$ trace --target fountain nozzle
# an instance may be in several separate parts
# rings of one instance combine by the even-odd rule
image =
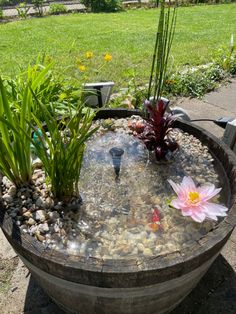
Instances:
[[[110,149],[109,152],[111,154],[114,168],[116,176],[116,179],[120,178],[119,177],[121,161],[121,157],[124,153],[124,150],[122,148],[114,147]]]

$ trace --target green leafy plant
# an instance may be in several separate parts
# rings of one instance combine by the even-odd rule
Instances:
[[[28,11],[30,10],[30,6],[27,6],[25,2],[23,2],[19,4],[20,5],[16,7],[16,8],[19,18],[26,19],[27,17]]]
[[[169,75],[166,80],[165,85],[165,93],[172,95],[177,95],[189,97],[202,97],[206,93],[214,89],[218,86],[220,81],[224,80],[231,76],[236,74],[236,55],[234,49],[233,35],[231,35],[230,46],[221,48],[216,50],[213,54],[212,62],[204,66],[192,67],[189,66],[183,70],[178,71]]]
[[[67,9],[65,5],[64,4],[56,3],[52,3],[54,4],[50,4],[49,10],[49,14],[55,15],[63,13],[66,13],[67,11]]]
[[[120,0],[82,0],[81,3],[85,5],[87,7],[93,12],[114,12],[118,11],[122,9],[121,2]]]
[[[44,129],[42,124],[33,113],[33,121],[38,126],[34,128],[40,141],[32,141],[32,143],[38,156],[41,160],[46,173],[50,181],[52,192],[55,198],[69,203],[73,197],[79,197],[78,184],[85,145],[85,141],[97,130],[95,128],[91,130],[90,129],[94,115],[88,109],[84,114],[83,109],[83,105],[79,105],[76,114],[68,118],[65,115],[59,123],[58,122],[56,116],[51,114],[47,109],[45,105],[38,101],[38,105],[43,113],[45,122],[47,127],[47,133]],[[36,131],[38,127],[40,132]],[[32,122],[31,125],[33,127]]]
[[[3,82],[3,81],[0,77],[0,152],[1,150],[0,159],[0,171],[11,181],[18,187],[25,183],[29,183],[31,180],[32,168],[31,164],[30,145],[31,128],[25,120],[31,120],[31,114],[32,104],[30,98],[30,91],[28,86],[25,87],[22,96],[21,108],[20,112],[17,112],[11,108]]]
[[[4,18],[3,17],[3,11],[0,7],[0,19]]]
[[[109,104],[109,106],[113,108],[122,107],[131,109],[135,108],[142,109],[143,103],[143,102],[147,97],[147,87],[145,86],[140,85],[135,69],[131,70],[127,70],[127,74],[126,74],[128,82],[127,87],[127,88],[120,90],[118,93],[114,94]]]
[[[54,63],[49,60],[45,57],[38,56],[36,60],[35,64],[29,65],[27,69],[18,74],[15,79],[9,78],[5,80],[5,84],[7,91],[7,95],[12,107],[16,110],[20,110],[21,106],[22,96],[23,91],[26,85],[29,84],[39,100],[47,105],[49,111],[53,113],[55,108],[57,114],[62,114],[61,110],[66,106],[71,107],[76,104],[77,99],[73,99],[72,94],[75,90],[75,87],[73,88],[63,81],[60,77],[55,75],[55,71],[52,71]],[[32,97],[32,93],[29,97],[31,97],[34,112],[40,120],[43,120],[44,118],[40,110]],[[63,96],[63,92],[65,94],[66,91],[66,95]],[[69,104],[72,102],[72,105]]]
[[[16,80],[10,79],[0,80],[0,152],[0,171],[18,187],[25,183],[30,183],[31,179],[32,169],[30,151],[30,146],[31,142],[30,138],[32,130],[27,121],[31,121],[32,116],[31,115],[33,110],[36,115],[40,112],[34,99],[32,96],[31,90],[36,94],[42,98],[42,94],[43,94],[47,85],[47,75],[52,65],[51,63],[46,67],[40,67],[38,63],[32,66],[29,66],[27,70],[20,74]]]
[[[206,93],[212,90],[217,87],[217,83],[225,78],[225,72],[218,66],[214,64],[206,67],[200,67],[195,69],[189,68],[185,69],[184,71],[180,71],[173,74],[166,81],[165,86],[165,90],[166,94],[173,95],[178,95],[186,97],[202,97]]]
[[[34,8],[37,13],[37,15],[42,17],[44,13],[43,10],[43,6],[45,2],[45,0],[33,0],[32,2],[34,6]]]
[[[213,58],[213,63],[217,65],[227,72],[231,74],[231,75],[235,75],[236,73],[236,57],[235,50],[234,37],[231,33],[230,44],[229,48],[225,47],[223,47],[217,50]]]

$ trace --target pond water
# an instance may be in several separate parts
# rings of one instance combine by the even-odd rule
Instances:
[[[212,229],[216,223],[208,220],[200,224],[195,222],[191,218],[183,217],[180,210],[169,207],[170,200],[174,193],[167,179],[180,183],[184,176],[191,176],[197,184],[214,183],[216,187],[220,185],[219,178],[214,168],[214,161],[207,148],[192,136],[181,132],[173,132],[172,136],[178,141],[180,148],[171,161],[166,163],[157,163],[139,139],[119,128],[117,132],[108,131],[91,139],[88,143],[84,158],[79,187],[83,202],[78,212],[65,212],[63,227],[67,235],[61,243],[54,243],[52,247],[58,249],[65,249],[71,254],[108,259],[127,258],[134,258],[142,256],[154,256],[175,252],[192,245]],[[123,153],[119,157],[119,175],[115,172],[111,149],[115,148],[123,149]]]

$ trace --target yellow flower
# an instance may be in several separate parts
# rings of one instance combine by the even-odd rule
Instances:
[[[112,55],[111,55],[107,53],[106,53],[104,57],[104,60],[108,62],[112,60]]]
[[[87,59],[91,59],[93,56],[93,52],[89,51],[87,51],[85,55]]]
[[[87,69],[86,68],[84,65],[80,65],[79,68],[80,71],[83,72]]]
[[[67,98],[67,94],[65,93],[61,93],[59,96],[60,101],[61,100],[65,100],[63,99]]]

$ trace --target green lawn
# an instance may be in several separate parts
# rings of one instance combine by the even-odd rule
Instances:
[[[93,51],[96,56],[101,56],[107,52],[112,53],[113,59],[100,73],[100,79],[113,79],[118,87],[127,83],[129,70],[135,69],[137,76],[144,82],[148,79],[153,49],[158,14],[160,10],[152,9],[150,10],[132,10],[125,12],[110,14],[75,14],[60,16],[53,16],[42,18],[34,18],[0,25],[0,70],[3,74],[12,75],[18,71],[18,65],[25,66],[36,57],[39,52],[45,52],[54,58],[59,68],[69,77],[72,72],[76,57],[88,50]],[[230,34],[234,33],[236,39],[236,3],[220,5],[185,7],[179,8],[175,39],[173,45],[173,63],[177,66],[188,64],[194,65],[208,62],[214,50],[222,45],[228,45],[230,38]]]

